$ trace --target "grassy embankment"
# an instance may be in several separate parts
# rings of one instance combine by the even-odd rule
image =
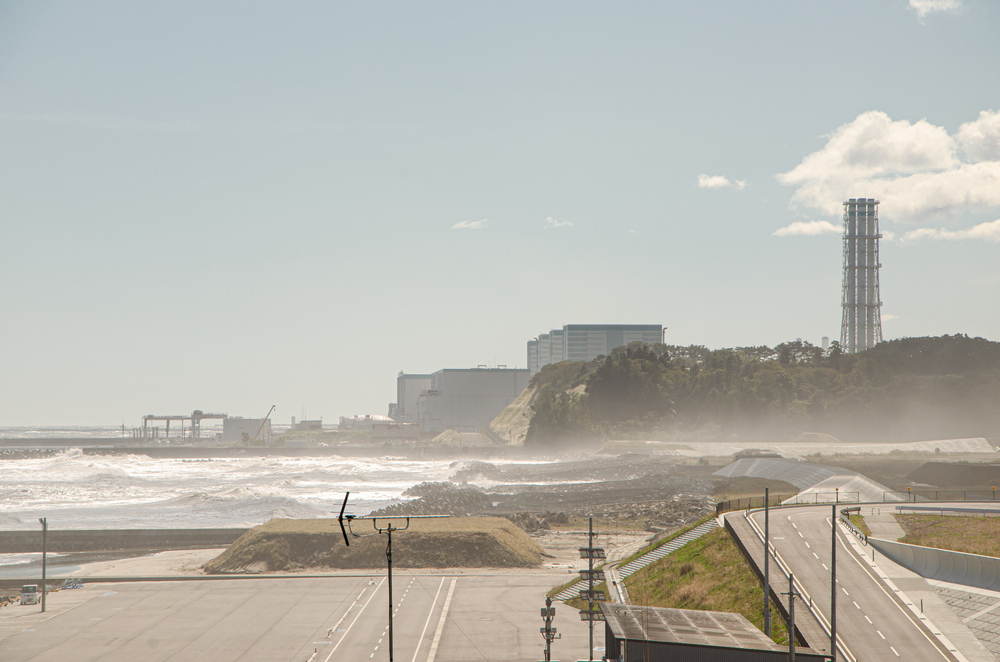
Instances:
[[[764,626],[760,607],[762,595],[760,583],[725,529],[718,529],[688,544],[671,554],[630,576],[624,582],[632,603],[643,605],[741,613],[759,628]],[[706,517],[687,527],[682,528],[654,545],[643,549],[621,562],[622,565],[666,543],[710,519]],[[772,606],[772,639],[778,643],[787,643],[787,629],[777,609]],[[586,609],[587,602],[574,598],[565,604],[578,609]],[[554,596],[578,580],[574,579],[549,591],[548,596]],[[608,592],[606,583],[602,583],[594,588]]]
[[[764,625],[761,611],[762,591],[760,583],[725,529],[717,529],[689,543],[675,552],[637,572],[624,581],[633,604],[740,613],[760,629]],[[787,643],[787,629],[779,613],[772,604],[772,639],[777,643]]]
[[[377,535],[353,539],[347,548],[335,519],[300,520],[274,519],[263,525],[255,527],[242,536],[222,554],[205,565],[205,571],[210,574],[236,573],[287,572],[315,569],[382,568],[385,564],[385,537]],[[543,550],[523,531],[503,518],[452,518],[448,519],[413,520],[408,530],[394,535],[393,565],[401,568],[496,567],[536,567],[541,561]],[[355,522],[354,531],[363,534],[374,533],[371,522]]]
[[[987,556],[1000,557],[1000,518],[923,515],[895,515],[896,519],[906,534],[899,542]]]
[[[867,536],[872,535],[870,529],[865,522],[863,517],[859,514],[853,514],[849,516],[850,521]]]

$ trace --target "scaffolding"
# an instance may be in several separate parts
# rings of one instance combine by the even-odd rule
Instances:
[[[844,208],[843,281],[841,346],[844,351],[852,354],[872,348],[882,340],[882,333],[880,309],[882,305],[879,289],[879,241],[883,236],[879,233],[878,212],[879,201],[870,198],[848,199],[843,204]]]

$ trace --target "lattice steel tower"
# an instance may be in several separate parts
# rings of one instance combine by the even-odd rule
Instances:
[[[883,236],[879,233],[877,200],[861,198],[844,201],[844,217],[843,254],[844,258],[843,279],[841,347],[848,353],[856,353],[873,347],[882,340],[880,308],[882,304],[879,291],[879,239]]]

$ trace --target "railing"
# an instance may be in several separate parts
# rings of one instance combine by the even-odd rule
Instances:
[[[914,503],[938,501],[1000,502],[997,497],[996,490],[908,490],[904,491],[882,491],[882,503]],[[770,495],[770,506],[787,505],[803,505],[829,503],[860,503],[860,492],[832,491],[834,492],[811,492],[795,495]],[[716,515],[731,511],[764,508],[764,496],[755,496],[727,500],[716,503]]]
[[[849,516],[852,512],[860,514],[860,507],[855,507],[853,508],[846,508],[841,510],[839,518],[842,523],[855,535],[862,544],[867,545],[868,536],[851,521]]]
[[[754,496],[727,500],[716,503],[716,516],[726,512],[751,509],[763,508],[765,504],[763,496]],[[768,500],[770,506],[778,506],[784,501],[795,497],[797,495],[770,495]]]

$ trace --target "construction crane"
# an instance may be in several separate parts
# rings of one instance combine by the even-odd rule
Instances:
[[[273,404],[269,411],[263,420],[262,420],[260,425],[252,440],[253,441],[257,440],[265,424],[268,420],[271,414],[276,406]]]

